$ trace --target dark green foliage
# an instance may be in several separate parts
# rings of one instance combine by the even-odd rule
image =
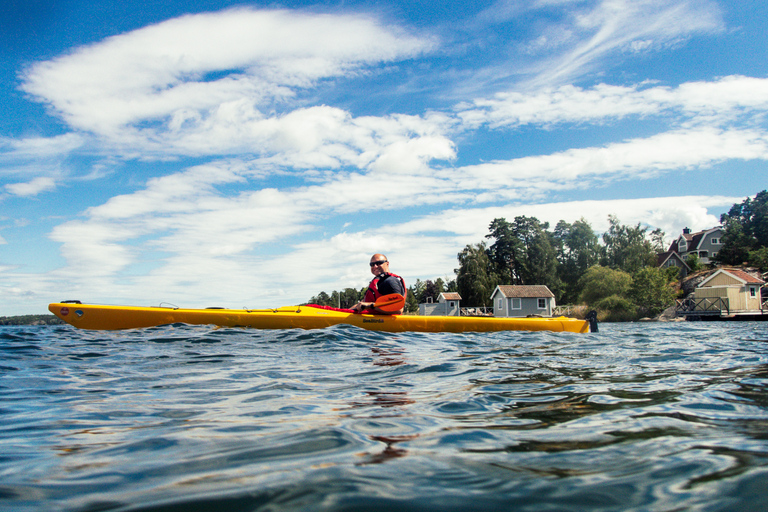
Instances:
[[[468,244],[458,255],[459,268],[455,270],[457,289],[462,298],[463,304],[486,307],[490,305],[492,292],[499,283],[499,279],[495,272],[496,265],[492,262],[487,249],[485,243],[480,243],[473,246]]]
[[[768,272],[768,247],[762,247],[762,248],[749,252],[749,261],[750,265],[758,268],[762,272]]]
[[[333,291],[330,295],[325,292],[320,292],[317,296],[313,296],[308,303],[326,306],[346,308],[350,308],[360,301],[363,297],[366,289],[358,290],[351,288],[347,288],[342,291]]]
[[[756,195],[754,199],[747,198],[740,204],[734,204],[729,211],[721,216],[721,223],[725,230],[722,240],[723,246],[716,256],[718,262],[730,265],[752,264],[759,267],[760,257],[759,249],[768,247],[768,191],[764,190]],[[751,261],[751,257],[756,257],[755,262]]]
[[[579,278],[591,267],[598,264],[601,254],[601,249],[597,236],[588,222],[583,218],[571,224],[561,220],[554,229],[553,237],[559,263],[558,270],[558,276],[563,285],[563,293],[559,300],[565,303],[576,303],[581,290],[578,284]]]
[[[540,284],[548,286],[556,295],[563,287],[557,272],[558,265],[555,240],[552,234],[547,231],[549,224],[532,217],[517,216],[511,224],[503,218],[494,219],[489,227],[490,233],[486,237],[494,240],[488,251],[489,257],[494,266],[493,272],[499,277],[504,284],[512,284],[527,285]]]

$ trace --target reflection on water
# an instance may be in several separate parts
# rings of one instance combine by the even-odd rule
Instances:
[[[768,510],[768,323],[687,323],[679,324],[604,324],[599,333],[384,334],[344,326],[318,331],[259,331],[176,326],[112,333],[77,331],[66,326],[0,327],[0,510],[392,510]]]

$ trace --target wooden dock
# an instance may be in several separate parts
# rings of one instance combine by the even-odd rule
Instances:
[[[715,298],[683,299],[676,300],[676,315],[679,317],[684,317],[688,320],[768,320],[768,301],[763,302],[761,310],[731,310],[728,298],[713,297]]]

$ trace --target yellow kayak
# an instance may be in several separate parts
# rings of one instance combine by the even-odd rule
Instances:
[[[597,331],[596,321],[564,317],[550,318],[517,318],[391,315],[359,314],[310,306],[296,306],[273,309],[224,309],[220,308],[188,309],[173,307],[145,307],[83,304],[76,301],[49,304],[49,310],[56,316],[77,328],[95,330],[114,330],[150,327],[178,323],[227,327],[244,327],[262,329],[319,329],[341,324],[347,324],[369,330],[389,332],[484,332],[514,330],[523,331],[547,331],[585,333]]]

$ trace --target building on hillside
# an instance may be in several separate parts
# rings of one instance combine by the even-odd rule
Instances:
[[[437,303],[431,302],[431,299],[426,303],[419,304],[419,314],[422,316],[433,316],[437,315],[444,316],[460,316],[460,304],[461,298],[460,294],[452,292],[444,292],[439,295]]]
[[[667,251],[667,252],[658,254],[658,267],[664,269],[673,267],[678,269],[679,273],[678,275],[681,279],[686,277],[690,273],[691,269],[680,255],[680,254],[674,251]]]
[[[739,269],[731,269],[721,268],[700,283],[695,290],[692,298],[693,300],[718,298],[727,300],[729,313],[749,313],[760,312],[762,308],[761,288],[765,285],[765,281]]]
[[[493,303],[495,317],[526,317],[532,315],[547,317],[552,316],[555,306],[555,297],[548,287],[543,285],[498,285],[491,296]]]
[[[688,256],[692,254],[696,254],[702,264],[708,264],[713,262],[713,259],[722,246],[722,238],[724,231],[721,225],[707,230],[691,233],[690,228],[685,228],[682,233],[670,246],[669,250],[658,255],[658,266],[662,268],[673,267],[679,268],[681,278],[686,276],[690,271],[690,267],[685,263]]]

